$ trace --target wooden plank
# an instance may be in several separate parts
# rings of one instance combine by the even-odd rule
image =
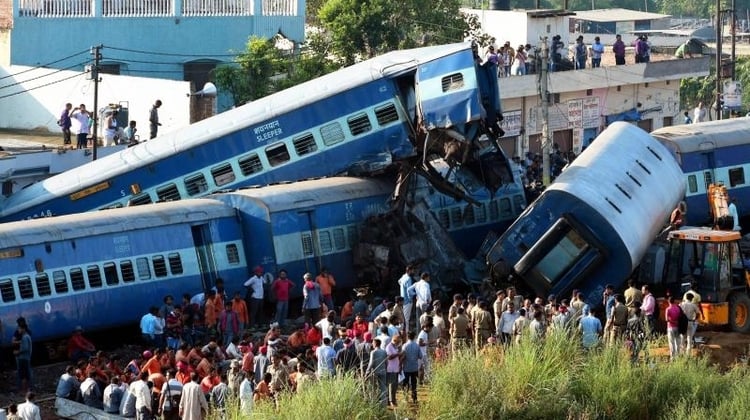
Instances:
[[[74,420],[90,420],[94,418],[98,420],[122,420],[127,418],[125,417],[107,413],[101,410],[67,399],[58,397],[55,401],[55,413],[62,418]]]

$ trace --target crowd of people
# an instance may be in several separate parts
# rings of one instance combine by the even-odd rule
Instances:
[[[517,294],[514,286],[496,292],[493,300],[488,296],[455,294],[450,304],[432,298],[429,272],[418,275],[410,265],[397,282],[398,294],[392,299],[370,298],[364,289],[334,312],[332,289],[336,282],[327,270],[316,277],[304,274],[302,320],[285,328],[275,321],[266,328],[260,326],[261,310],[250,310],[239,292],[230,299],[219,280],[214,288],[196,296],[184,295],[179,305],[167,295],[161,307],[153,307],[140,319],[144,351],[129,361],[121,354],[98,351],[96,345],[84,336],[83,328],[77,327],[68,341],[68,353],[71,363],[59,379],[55,396],[72,400],[106,412],[139,419],[203,419],[209,411],[225,412],[231,403],[244,413],[251,413],[256,402],[264,400],[274,403],[281,394],[298,392],[319,382],[351,374],[369,384],[369,396],[381,404],[396,407],[402,387],[406,402],[417,403],[417,384],[429,381],[434,364],[445,361],[462,349],[480,350],[487,346],[512,346],[524,340],[539,341],[554,331],[580,335],[582,348],[590,350],[602,345],[627,345],[635,362],[646,337],[653,331],[658,305],[647,284],[638,289],[633,281],[620,295],[608,284],[600,302],[586,302],[582,293],[574,291],[569,300],[555,297],[529,299]],[[700,310],[700,294],[690,289],[679,306],[673,299],[665,312],[671,355],[675,359],[681,351],[690,352]],[[31,385],[31,367],[23,364],[23,350],[30,345],[29,327],[23,320],[18,327],[19,382],[24,376]],[[26,403],[9,407],[12,418],[39,419],[33,393],[28,393]],[[281,298],[288,298],[289,286],[279,287],[287,282],[286,272],[280,272],[278,278],[268,286]],[[248,280],[247,298],[254,299],[256,283]],[[604,307],[603,322],[596,316],[595,305]],[[254,276],[265,278],[260,270]]]
[[[75,132],[77,142],[75,149],[85,149],[93,146],[93,138],[97,137],[97,133],[92,136],[94,121],[97,117],[94,112],[87,110],[86,105],[82,104],[74,108],[71,103],[66,103],[57,121],[63,135],[63,146],[72,146],[72,136]],[[138,135],[137,122],[133,120],[129,121],[126,127],[118,126],[118,120],[119,108],[107,108],[102,113],[101,127],[104,138],[104,146],[113,146],[119,144],[137,145],[140,141],[140,135]],[[155,138],[160,126],[158,110],[162,104],[161,100],[156,100],[149,112],[149,119],[150,139]]]

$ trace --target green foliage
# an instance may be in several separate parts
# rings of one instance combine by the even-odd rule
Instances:
[[[246,50],[238,54],[234,63],[220,66],[213,71],[213,78],[218,87],[230,93],[234,102],[238,106],[267,95],[272,92],[273,87],[270,78],[283,68],[283,56],[281,51],[276,48],[273,40],[251,36],[246,45]]]
[[[681,359],[673,363],[660,362],[632,364],[625,350],[621,347],[602,349],[588,354],[580,350],[580,342],[563,334],[553,334],[540,344],[525,343],[478,358],[472,353],[464,353],[443,365],[436,367],[426,403],[420,409],[420,419],[447,418],[574,418],[578,419],[673,418],[701,419],[718,417],[725,418],[744,418],[750,405],[750,376],[745,368],[738,368],[725,374],[708,364],[707,359]]]
[[[327,0],[320,9],[318,17],[330,40],[331,52],[342,59],[345,65],[349,65],[360,59],[367,59],[391,50],[434,44],[442,44],[462,41],[467,28],[463,15],[459,12],[460,0],[433,0],[428,7],[420,0]]]

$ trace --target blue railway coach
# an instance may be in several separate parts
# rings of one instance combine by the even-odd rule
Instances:
[[[234,209],[212,200],[198,199],[157,205],[0,224],[0,318],[5,322],[24,315],[32,327],[35,340],[43,341],[68,334],[76,324],[92,330],[108,328],[135,323],[150,305],[158,304],[165,295],[179,296],[183,293],[196,293],[212,286],[217,278],[227,279],[229,290],[239,288],[248,271],[239,222]],[[9,343],[13,330],[6,322],[1,343]],[[239,280],[240,284],[232,285],[230,280]]]
[[[470,44],[463,43],[391,52],[271,95],[48,179],[33,185],[6,199],[0,207],[0,222],[199,197],[219,190],[355,172],[368,173],[381,171],[395,161],[422,156],[415,143],[443,149],[437,141],[418,141],[420,123],[426,132],[451,129],[453,137],[469,144],[481,135],[479,128],[485,116],[495,116],[500,112],[497,84],[486,83],[485,68],[475,65]]]
[[[750,120],[746,118],[733,119],[666,127],[653,131],[652,135],[670,151],[681,167],[685,175],[686,185],[685,199],[688,210],[685,224],[694,225],[708,224],[712,222],[707,193],[707,187],[713,183],[723,183],[732,198],[738,198],[738,209],[742,218],[750,215]]]
[[[567,297],[574,288],[583,292],[587,302],[594,304],[600,301],[605,284],[610,283],[619,288],[638,265],[649,246],[666,223],[669,215],[684,193],[683,175],[677,163],[663,146],[641,129],[624,122],[616,122],[608,127],[519,217],[491,248],[486,260],[496,271],[511,272],[541,297],[551,293]]]

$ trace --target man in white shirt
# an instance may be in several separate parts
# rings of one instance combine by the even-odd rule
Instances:
[[[511,301],[506,304],[506,310],[502,314],[498,323],[497,330],[497,334],[500,338],[502,342],[505,346],[512,344],[513,332],[513,326],[520,315],[515,309],[515,303]]]
[[[409,332],[409,323],[413,306],[413,300],[411,295],[409,294],[408,289],[413,285],[414,267],[410,265],[408,265],[405,272],[398,281],[399,285],[400,295],[403,299],[403,308],[404,328],[405,332]]]
[[[132,383],[129,388],[129,392],[136,398],[136,419],[138,420],[151,418],[151,391],[146,382],[150,373],[146,371],[140,373],[139,380]]]
[[[27,392],[26,397],[26,401],[18,405],[18,418],[22,420],[41,420],[41,416],[39,407],[33,402],[35,398],[35,394],[32,392]]]
[[[264,295],[264,280],[263,275],[264,269],[260,266],[256,266],[254,270],[254,276],[250,277],[244,284],[247,289],[246,298],[246,302],[249,309],[249,315],[250,317],[249,324],[253,326],[260,326],[260,320],[259,318],[262,311]]]
[[[739,223],[739,218],[738,211],[736,205],[736,198],[731,198],[728,207],[728,214],[732,217],[733,223],[733,231],[741,231],[741,227]]]
[[[432,301],[431,290],[429,282],[430,280],[430,274],[424,271],[420,276],[420,280],[408,289],[410,295],[416,296],[416,309],[417,321],[423,313],[428,311]],[[420,330],[419,326],[416,330]]]

